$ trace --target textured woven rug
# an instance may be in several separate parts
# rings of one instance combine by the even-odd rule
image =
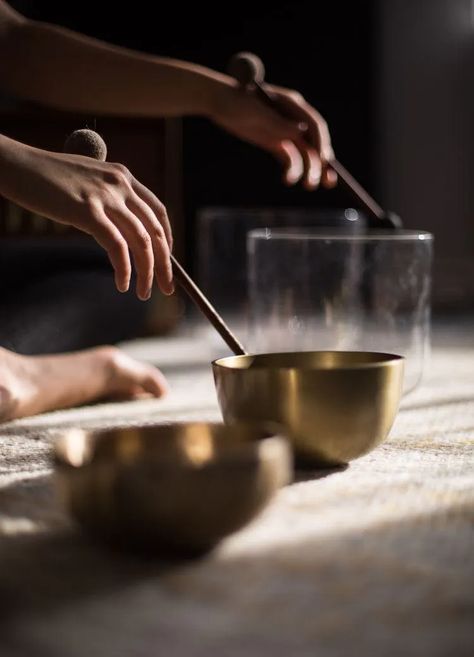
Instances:
[[[57,503],[51,482],[50,453],[55,431],[72,425],[92,428],[163,422],[178,419],[214,419],[219,418],[205,344],[186,338],[128,344],[129,352],[161,364],[173,387],[166,400],[101,405],[54,413],[0,425],[0,657],[101,657],[114,656],[279,657],[376,655],[381,656],[461,656],[474,654],[474,332],[446,328],[438,332],[429,375],[419,389],[405,399],[388,442],[342,471],[297,474],[296,482],[282,490],[258,519],[203,560],[181,564],[139,560],[110,552],[88,542],[70,524]]]

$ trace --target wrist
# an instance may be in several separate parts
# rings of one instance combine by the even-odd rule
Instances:
[[[202,113],[205,117],[213,121],[217,121],[225,114],[225,108],[229,106],[236,98],[238,87],[237,82],[232,78],[222,74],[215,73],[206,81],[203,95],[204,101],[204,105]]]
[[[21,205],[21,200],[29,188],[29,174],[36,170],[41,171],[41,163],[36,162],[36,153],[41,151],[33,147],[1,135],[0,136],[0,194],[6,198]]]

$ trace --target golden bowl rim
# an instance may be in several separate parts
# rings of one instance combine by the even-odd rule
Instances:
[[[227,423],[216,421],[191,421],[178,421],[165,424],[129,426],[110,428],[92,429],[73,427],[55,433],[53,456],[54,465],[57,469],[78,471],[99,464],[100,460],[94,458],[94,454],[89,458],[78,464],[74,464],[71,459],[67,457],[67,450],[62,446],[76,434],[88,438],[95,443],[101,436],[108,435],[112,441],[114,432],[133,431],[144,429],[154,429],[158,431],[176,429],[183,427],[195,426],[216,427],[230,432],[244,428],[255,432],[255,439],[240,441],[232,441],[227,445],[221,446],[227,456],[232,456],[229,460],[221,459],[209,461],[218,467],[226,467],[230,465],[248,465],[248,458],[254,458],[260,460],[265,452],[258,446],[271,441],[280,444],[284,450],[291,449],[290,441],[278,423],[272,421],[242,422]],[[165,461],[159,462],[155,466],[166,468],[195,469],[188,463],[177,459],[173,463]],[[119,457],[110,459],[111,463],[121,464]],[[146,453],[146,448],[141,450],[142,454]],[[91,451],[94,452],[94,443]]]
[[[265,369],[277,371],[292,371],[296,370],[300,371],[313,372],[355,370],[361,370],[370,369],[388,366],[398,362],[403,362],[407,359],[402,355],[385,352],[366,351],[330,350],[306,350],[308,351],[274,352],[250,353],[238,355],[232,355],[218,358],[212,361],[211,366],[229,371],[249,371],[250,368],[244,368],[236,367],[233,363],[250,358],[287,356],[287,357],[317,354],[342,354],[347,356],[356,354],[369,355],[379,357],[379,359],[371,362],[348,363],[343,365],[329,366],[306,366],[296,365],[286,366],[269,364]]]

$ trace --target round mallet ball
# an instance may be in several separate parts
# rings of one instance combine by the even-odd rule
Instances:
[[[81,155],[90,157],[97,160],[105,161],[107,156],[107,148],[105,143],[101,136],[95,131],[88,129],[79,129],[70,134],[66,140],[64,146],[64,152],[68,153]]]
[[[229,62],[228,70],[228,74],[233,77],[243,86],[247,86],[251,84],[262,84],[265,76],[265,69],[263,63],[260,58],[252,53],[246,52],[242,52],[234,55]]]

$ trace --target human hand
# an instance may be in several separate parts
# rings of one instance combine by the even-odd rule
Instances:
[[[8,156],[0,152],[0,193],[27,209],[63,224],[70,225],[92,236],[107,252],[114,270],[117,289],[124,292],[129,288],[131,272],[130,251],[137,276],[136,293],[141,300],[150,298],[154,272],[159,286],[163,293],[170,294],[174,291],[170,254],[172,247],[172,232],[165,207],[153,193],[135,178],[123,165],[98,161],[84,156],[58,153],[36,149],[2,137],[0,151],[4,151],[5,140],[9,142]]]
[[[283,164],[285,184],[292,185],[302,179],[306,188],[310,190],[315,189],[321,182],[325,188],[335,187],[338,177],[329,164],[334,157],[328,127],[322,116],[296,91],[270,85],[264,85],[281,109],[281,113],[277,112],[267,105],[254,93],[246,91],[231,83],[223,84],[215,90],[215,99],[212,105],[211,118],[220,126],[236,136],[260,147],[274,155]]]

